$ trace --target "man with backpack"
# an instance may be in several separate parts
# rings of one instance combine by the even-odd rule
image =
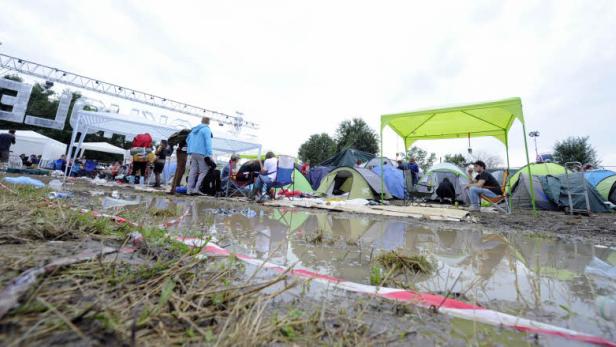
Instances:
[[[192,131],[189,129],[183,129],[171,135],[168,140],[168,144],[171,146],[176,146],[176,168],[171,189],[167,194],[173,195],[176,193],[176,189],[180,184],[183,176],[185,172],[188,155],[187,154],[187,141],[188,134]]]

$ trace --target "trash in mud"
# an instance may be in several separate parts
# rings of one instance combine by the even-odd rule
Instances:
[[[60,180],[54,179],[49,182],[48,185],[52,190],[57,191],[61,191],[63,186],[63,184]]]
[[[48,198],[51,199],[66,199],[72,197],[73,194],[70,192],[52,192],[48,194]]]
[[[432,272],[434,267],[430,261],[424,255],[412,255],[410,256],[402,255],[395,251],[391,251],[386,253],[381,254],[376,257],[377,262],[387,269],[398,271],[410,271],[416,273],[428,274]]]
[[[10,184],[19,185],[32,186],[36,188],[41,188],[45,187],[45,185],[42,181],[28,177],[24,176],[19,176],[21,177],[4,177],[3,181]]]
[[[240,214],[248,218],[253,218],[257,216],[257,212],[251,209],[245,208],[247,209],[242,209],[240,212]]]
[[[108,197],[103,198],[102,207],[104,209],[134,205],[137,205],[141,203],[140,199],[134,200],[127,200]]]

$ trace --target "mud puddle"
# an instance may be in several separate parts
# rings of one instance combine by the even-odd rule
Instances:
[[[282,265],[294,265],[362,284],[370,284],[376,256],[392,250],[409,255],[424,255],[434,266],[435,270],[429,274],[419,274],[406,279],[405,285],[413,290],[437,293],[451,293],[462,300],[507,313],[605,337],[614,340],[616,329],[615,318],[606,313],[606,303],[616,299],[616,250],[599,246],[581,240],[567,241],[550,237],[492,230],[480,225],[442,224],[432,227],[415,221],[374,219],[366,216],[351,216],[332,213],[298,210],[249,207],[215,200],[145,195],[131,193],[115,194],[108,192],[94,197],[82,192],[74,199],[99,210],[108,199],[125,200],[131,203],[110,207],[107,211],[121,213],[142,223],[154,225],[171,220],[179,221],[167,228],[170,233],[187,236],[214,236],[220,244],[235,252],[267,260]],[[155,211],[169,211],[168,215],[155,213]]]

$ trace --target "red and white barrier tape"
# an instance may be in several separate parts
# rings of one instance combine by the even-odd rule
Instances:
[[[306,269],[289,268],[255,258],[250,256],[234,253],[211,242],[205,244],[205,240],[191,237],[177,237],[176,240],[192,247],[202,247],[202,253],[219,256],[234,256],[246,263],[281,273],[287,272],[289,276],[307,279],[330,285],[336,288],[353,292],[371,295],[400,302],[410,303],[425,308],[431,308],[454,317],[470,320],[494,326],[511,328],[522,332],[556,336],[576,341],[611,347],[616,347],[616,343],[603,338],[556,326],[499,312],[439,295],[427,293],[421,293],[394,288],[380,287],[352,282]],[[179,219],[170,221],[162,225],[172,225],[180,222],[188,213],[184,213]],[[106,215],[92,213],[96,217],[105,217]],[[116,222],[122,223],[115,217]]]

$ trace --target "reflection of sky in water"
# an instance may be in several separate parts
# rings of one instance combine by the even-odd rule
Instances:
[[[382,250],[397,250],[406,254],[422,254],[432,258],[438,265],[438,271],[430,276],[418,276],[414,279],[416,287],[422,291],[445,292],[449,290],[465,294],[468,299],[491,308],[611,338],[616,330],[616,323],[607,321],[599,316],[595,303],[599,297],[610,297],[616,300],[616,280],[589,274],[587,270],[593,260],[599,258],[613,268],[616,264],[616,251],[578,242],[569,242],[517,234],[504,235],[466,227],[464,231],[449,229],[436,229],[413,225],[413,221],[375,221],[363,216],[346,217],[335,213],[264,209],[257,210],[225,204],[208,199],[173,200],[143,196],[147,208],[165,209],[175,207],[187,214],[180,224],[170,228],[171,232],[183,234],[206,231],[213,234],[232,250],[287,265],[295,264],[356,282],[369,283],[370,258]],[[324,243],[315,245],[305,241],[318,232],[323,234]]]

